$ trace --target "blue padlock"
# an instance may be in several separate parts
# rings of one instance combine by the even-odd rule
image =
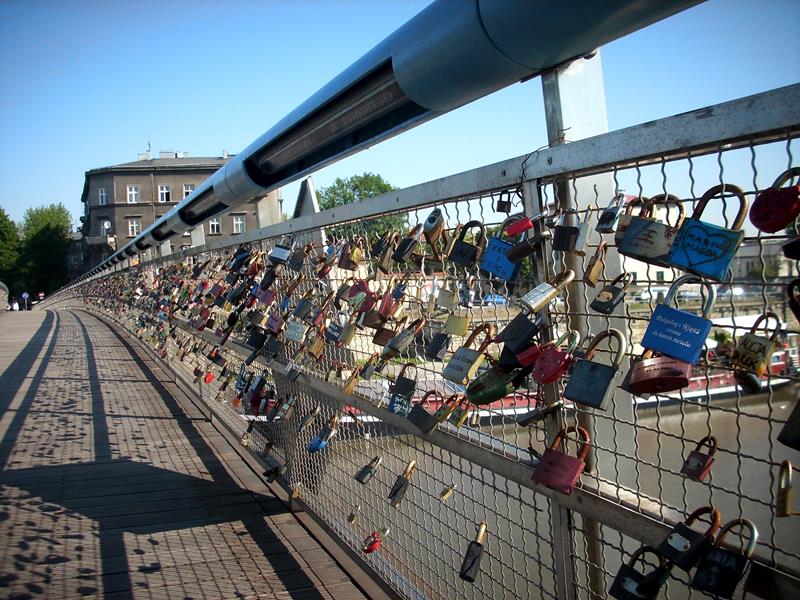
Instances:
[[[730,264],[743,239],[744,233],[742,229],[748,210],[748,202],[743,191],[739,187],[729,184],[721,184],[708,190],[699,201],[690,219],[684,221],[677,233],[668,253],[666,261],[667,265],[679,268],[693,274],[720,282],[726,279]],[[700,218],[709,200],[718,196],[723,198],[728,194],[733,194],[738,198],[740,206],[732,230],[701,221]]]
[[[507,252],[514,247],[513,243],[501,237],[508,226],[522,219],[523,214],[517,214],[509,217],[503,222],[497,235],[491,238],[480,262],[480,268],[500,279],[510,282],[515,279],[521,266],[521,262],[512,262],[507,256]]]
[[[322,429],[319,434],[310,440],[307,448],[309,453],[314,453],[324,449],[332,438],[336,435],[340,416],[337,414],[332,417],[329,421]]]
[[[641,343],[642,347],[690,364],[695,364],[699,358],[713,323],[708,318],[716,297],[714,286],[694,275],[684,275],[673,282],[662,304],[657,305]],[[671,307],[679,287],[686,283],[701,283],[707,294],[701,317]]]

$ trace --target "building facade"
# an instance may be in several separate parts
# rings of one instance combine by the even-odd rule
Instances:
[[[86,174],[82,198],[85,213],[81,218],[85,247],[84,270],[88,270],[112,254],[170,210],[233,156],[226,153],[220,157],[190,157],[186,152],[162,151],[157,158],[151,158],[149,151],[140,155],[137,161],[89,170]],[[280,217],[280,207],[260,207],[261,199],[247,204],[225,215],[211,219],[202,225],[206,242],[216,238],[232,237],[277,221]],[[176,251],[191,245],[192,234],[188,231],[181,238],[170,240],[171,250]],[[275,204],[279,203],[277,194],[272,194],[266,201]]]

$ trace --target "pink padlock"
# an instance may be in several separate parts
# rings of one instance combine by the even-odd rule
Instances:
[[[534,482],[543,485],[560,492],[569,495],[573,489],[585,467],[585,461],[590,448],[590,437],[588,431],[582,427],[571,426],[561,430],[540,459],[532,478]],[[570,432],[576,432],[580,439],[580,448],[576,458],[561,451],[560,447]]]
[[[509,238],[512,238],[532,228],[533,227],[533,223],[529,217],[523,217],[510,224],[506,227],[505,231]]]
[[[538,382],[544,384],[552,383],[556,381],[566,373],[572,364],[574,358],[573,353],[579,342],[580,336],[577,331],[572,330],[564,334],[555,342],[551,342],[542,346],[541,351],[534,365],[532,376]],[[567,338],[569,341],[569,345],[566,350],[562,350],[560,346]]]

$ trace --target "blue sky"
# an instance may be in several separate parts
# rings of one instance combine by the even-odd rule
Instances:
[[[219,155],[223,148],[236,153],[425,6],[428,1],[255,1],[71,1],[1,0],[0,9],[0,205],[17,221],[29,206],[63,201],[76,219],[83,212],[80,200],[85,170],[132,160],[151,143],[154,151],[166,148],[189,151],[194,156]],[[602,48],[610,129],[616,129],[800,81],[800,54],[793,31],[800,25],[800,0],[712,0]],[[400,188],[525,153],[546,143],[539,79],[517,84],[314,174],[317,187],[326,186],[336,177],[373,170]],[[285,210],[290,213],[297,191],[297,183],[285,188]]]

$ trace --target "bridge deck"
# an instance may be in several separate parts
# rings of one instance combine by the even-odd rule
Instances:
[[[307,599],[364,597],[350,578],[293,517],[228,443],[153,362],[100,320],[84,312],[0,313],[0,437],[0,596],[22,598],[101,596],[108,598],[215,598],[250,597]]]

